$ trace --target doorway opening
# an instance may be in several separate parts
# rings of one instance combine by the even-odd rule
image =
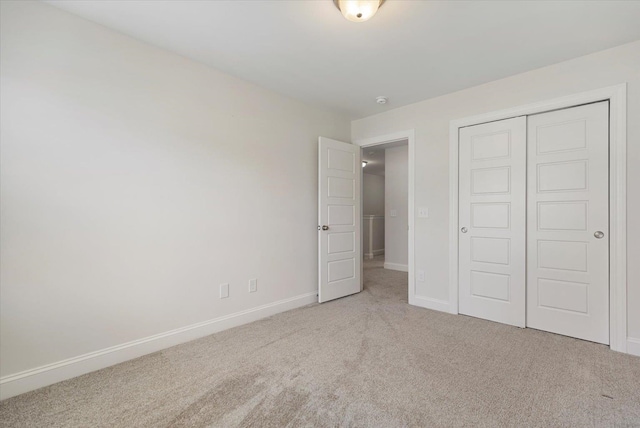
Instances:
[[[405,161],[407,170],[400,175],[406,185],[406,203],[399,205],[406,214],[405,229],[403,235],[407,237],[405,267],[398,263],[394,266],[387,261],[387,267],[406,271],[407,300],[409,304],[425,306],[419,297],[415,296],[414,265],[414,180],[415,160],[414,151],[415,133],[413,129],[388,135],[360,140],[351,144],[319,136],[318,191],[318,302],[322,303],[360,292],[364,289],[364,275],[362,227],[363,192],[361,184],[363,180],[363,169],[370,163],[361,162],[362,149],[369,150],[377,146],[388,145],[376,148],[392,149],[406,146]],[[400,208],[394,209],[394,217],[399,217]],[[385,159],[388,163],[388,153],[385,151]],[[384,269],[389,272],[394,269]]]
[[[363,146],[361,150],[362,170],[362,219],[361,226],[363,269],[363,290],[371,285],[383,282],[385,286],[397,288],[402,298],[408,302],[409,298],[409,262],[410,258],[409,207],[409,163],[409,140],[405,138],[399,140]]]

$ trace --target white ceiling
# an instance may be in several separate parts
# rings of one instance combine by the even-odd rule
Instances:
[[[352,118],[362,117],[640,39],[640,1],[414,1],[388,0],[371,20],[364,23],[352,23],[343,18],[331,0],[194,1],[104,0],[47,0],[51,4],[134,37],[178,53],[239,77],[308,103],[341,112]],[[373,100],[380,95],[389,96],[390,102],[382,107]]]

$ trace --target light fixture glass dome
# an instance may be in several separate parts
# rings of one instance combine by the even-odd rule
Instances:
[[[353,22],[363,22],[371,18],[377,11],[384,0],[336,0],[334,1],[345,18]]]

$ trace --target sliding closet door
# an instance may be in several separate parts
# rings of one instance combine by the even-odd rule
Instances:
[[[459,146],[459,313],[522,327],[525,327],[525,259],[526,117],[509,119],[460,129]]]
[[[578,107],[530,116],[528,131],[528,223],[527,326],[605,344],[609,344],[609,294],[608,135],[608,101]]]

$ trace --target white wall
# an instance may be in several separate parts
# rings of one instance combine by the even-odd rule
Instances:
[[[377,175],[363,173],[363,215],[373,215],[380,216],[384,215],[385,205],[385,177]]]
[[[628,212],[628,335],[638,341],[638,352],[640,352],[640,262],[640,222],[635,220],[640,218],[640,41],[565,62],[414,104],[352,122],[352,141],[415,128],[416,138],[415,156],[416,170],[415,207],[429,207],[429,219],[416,218],[415,239],[416,270],[426,270],[426,282],[416,281],[416,295],[448,302],[448,223],[449,215],[448,144],[450,120],[470,116],[628,82],[628,190],[627,194]]]
[[[408,145],[385,149],[385,268],[408,269]],[[392,217],[392,210],[396,215]]]
[[[135,40],[40,2],[2,2],[1,43],[1,143],[1,376],[5,376],[138,339],[299,296],[301,304],[315,299],[317,288],[317,139],[319,135],[348,141],[350,122],[333,114],[310,107],[163,50]],[[219,300],[219,283],[231,283],[231,298]],[[248,294],[248,279],[258,278],[258,293]]]

